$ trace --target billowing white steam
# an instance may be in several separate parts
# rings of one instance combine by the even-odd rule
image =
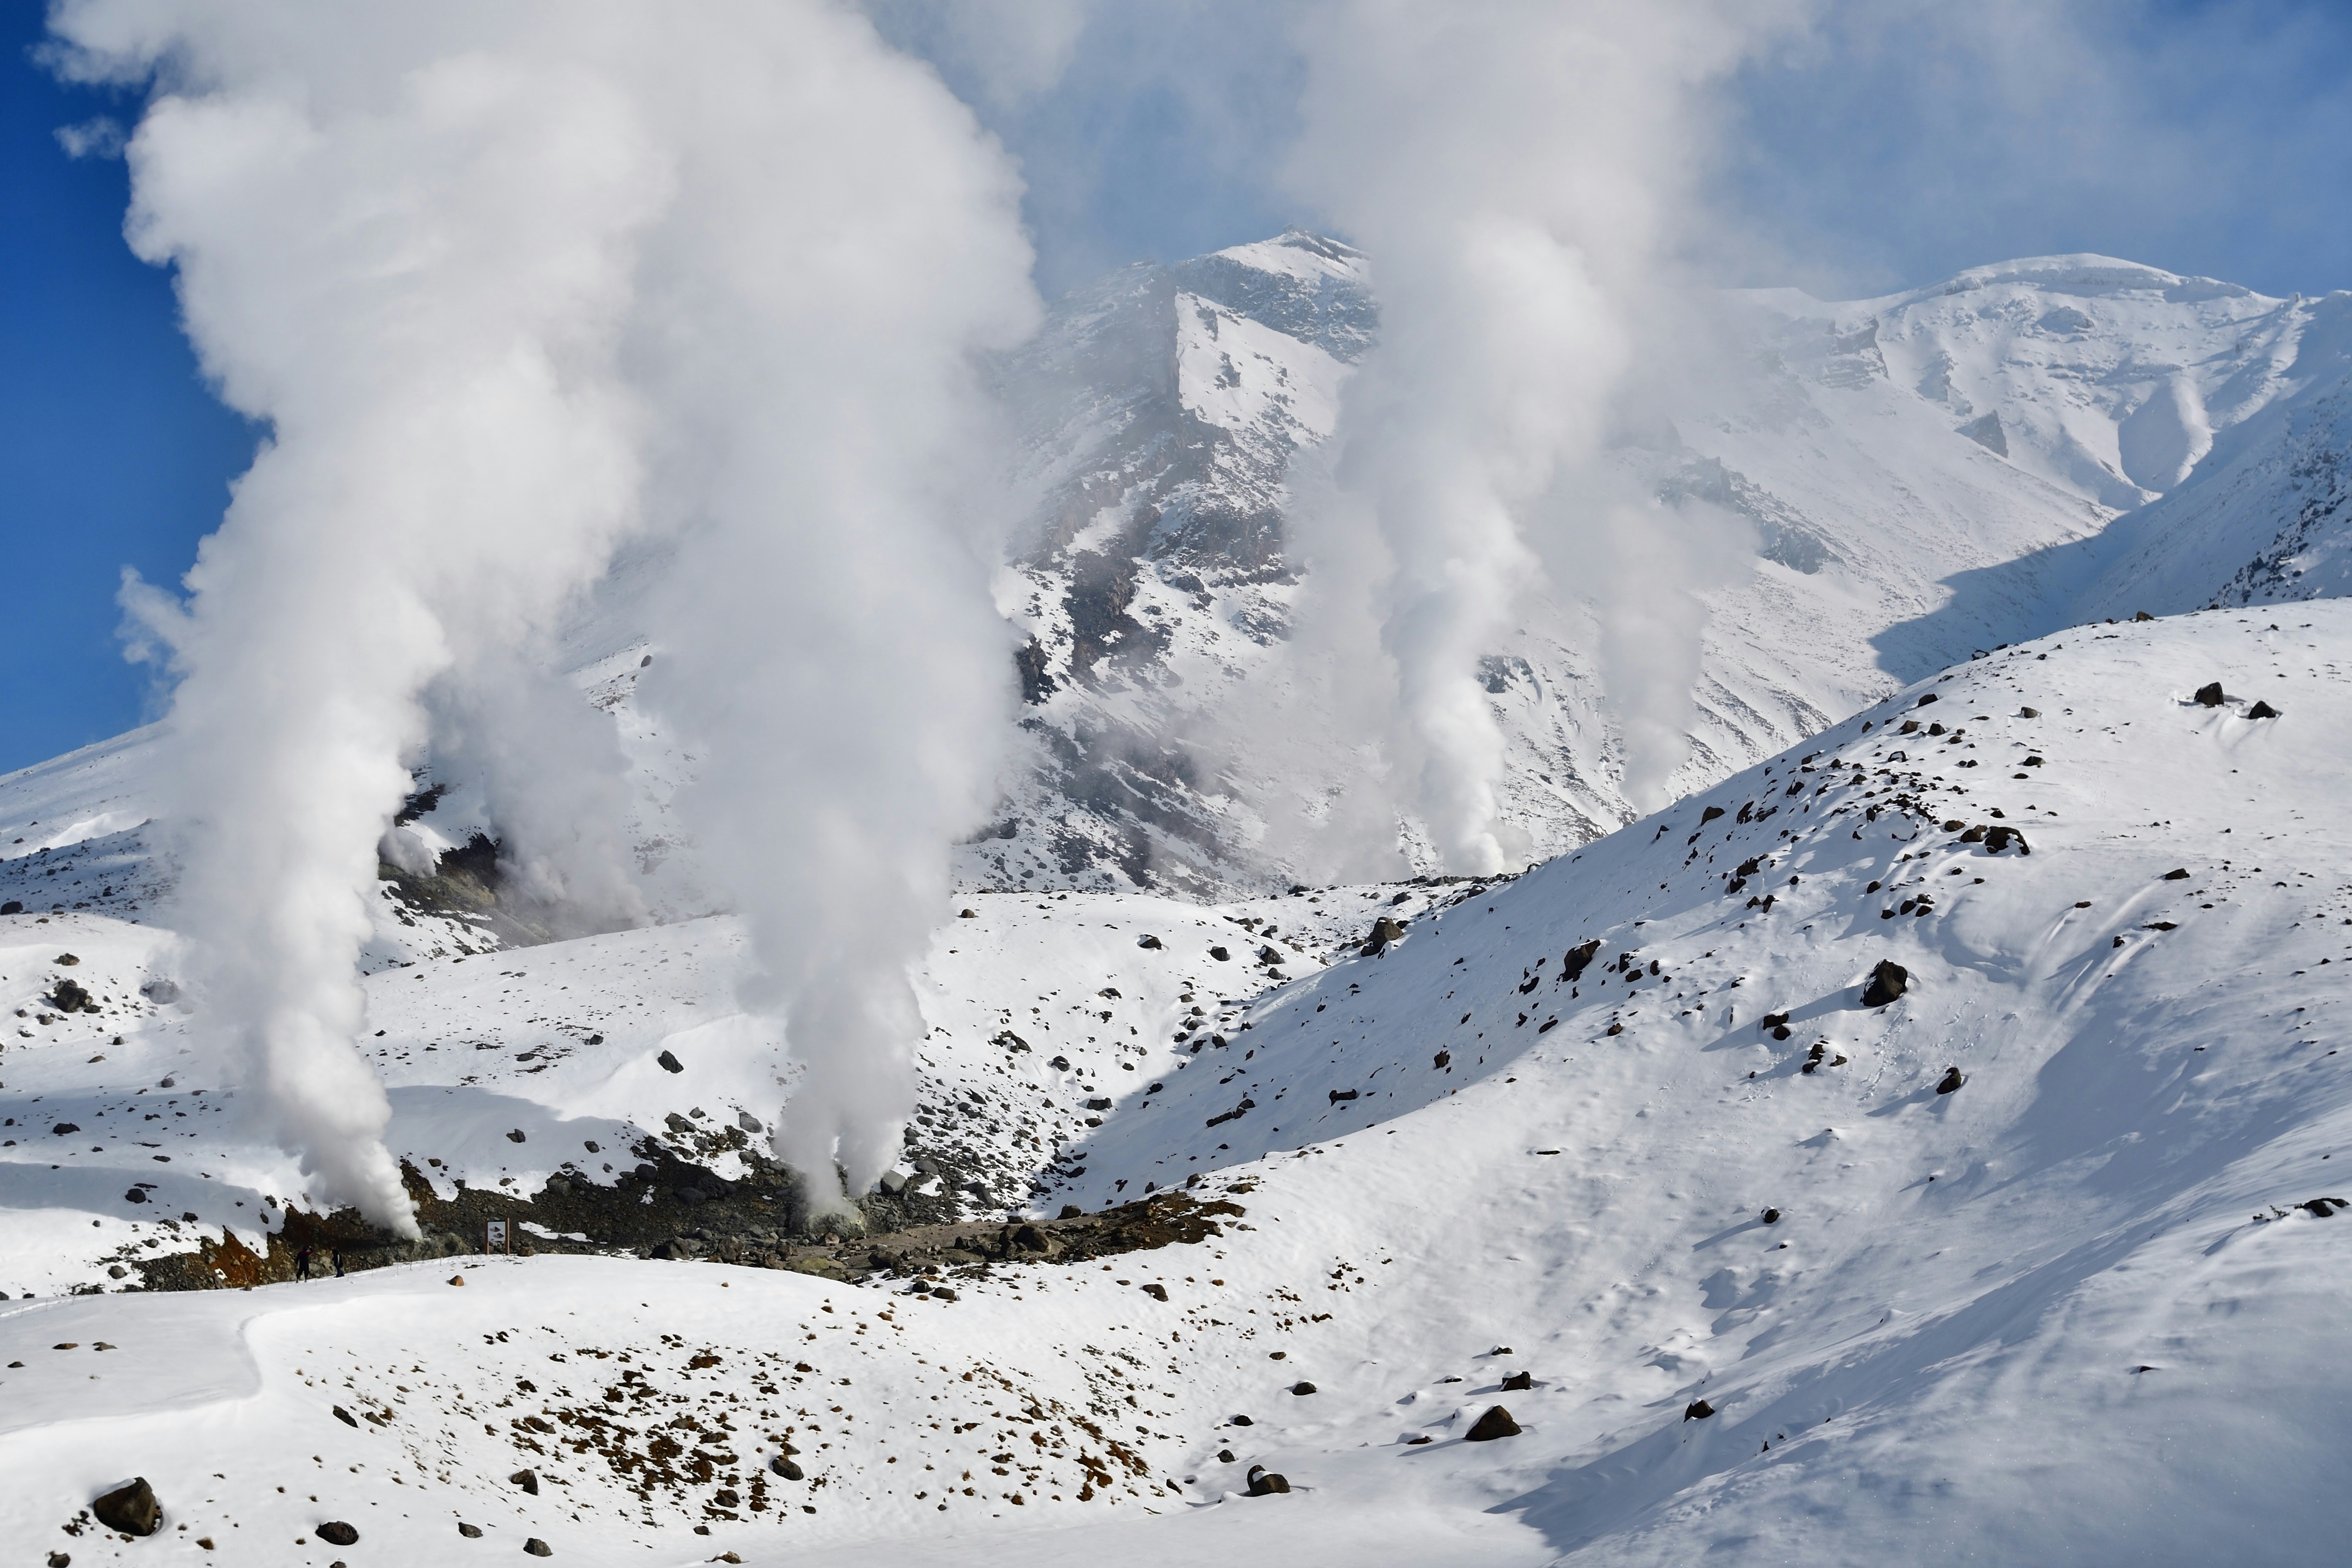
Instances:
[[[863,22],[835,16],[824,49],[734,52],[709,60],[695,83],[698,157],[647,261],[646,308],[630,357],[658,419],[654,492],[681,542],[677,567],[656,618],[656,661],[639,688],[643,703],[688,741],[697,777],[677,802],[708,868],[748,920],[755,971],[742,996],[790,1036],[803,1069],[784,1109],[776,1152],[806,1177],[813,1205],[830,1210],[867,1187],[895,1159],[915,1099],[912,1047],[924,1029],[908,980],[949,891],[948,845],[977,826],[994,799],[1015,696],[1011,636],[987,588],[1004,520],[990,478],[1002,466],[973,356],[1026,335],[1038,316],[1010,164],[925,68],[873,47]]]
[[[905,1064],[918,1025],[903,971],[920,952],[950,836],[984,804],[1007,667],[964,531],[975,416],[965,357],[1024,331],[1034,310],[1007,163],[929,72],[884,48],[861,16],[819,0],[715,0],[678,8],[583,0],[347,7],[226,0],[68,0],[53,18],[79,75],[154,80],[159,92],[131,142],[134,247],[177,268],[188,331],[227,399],[273,432],[176,600],[134,584],[126,599],[179,675],[169,723],[185,930],[197,937],[203,1018],[240,1037],[265,1130],[301,1153],[318,1195],[414,1230],[385,1133],[388,1100],[353,1046],[364,1025],[355,971],[382,837],[440,713],[444,742],[485,764],[519,866],[552,893],[625,908],[607,827],[609,758],[543,707],[569,695],[541,679],[552,627],[632,527],[673,531],[681,564],[657,700],[699,734],[701,782],[688,806],[714,863],[732,869],[764,975],[758,992],[806,1062],[782,1150],[829,1194],[835,1152],[859,1182],[886,1163],[911,1100]]]
[[[1548,566],[1555,588],[1591,600],[1601,626],[1601,669],[1627,738],[1626,795],[1650,797],[1680,762],[1703,613],[1689,589],[1712,573],[1680,537],[1680,520],[1628,493],[1601,460],[1646,340],[1654,339],[1706,125],[1699,89],[1733,67],[1776,8],[1706,0],[1570,0],[1431,6],[1397,0],[1335,0],[1307,8],[1296,35],[1309,64],[1301,139],[1290,164],[1291,184],[1372,258],[1382,342],[1345,389],[1332,484],[1303,487],[1297,541],[1310,567],[1299,643],[1345,686],[1332,708],[1390,718],[1369,736],[1391,767],[1397,805],[1423,822],[1449,868],[1490,873],[1514,858],[1498,805],[1505,742],[1475,677],[1478,658],[1499,648],[1517,599]]]

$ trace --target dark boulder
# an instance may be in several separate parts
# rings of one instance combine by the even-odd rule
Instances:
[[[509,1482],[531,1495],[537,1495],[540,1489],[539,1481],[533,1470],[526,1468],[514,1473],[509,1478]]]
[[[1562,980],[1572,984],[1580,978],[1600,950],[1601,945],[1599,939],[1592,939],[1568,951],[1564,956]]]
[[[1464,1440],[1469,1442],[1483,1442],[1520,1435],[1522,1429],[1513,1419],[1506,1408],[1498,1405],[1490,1407],[1475,1421],[1465,1434]]]
[[[1533,1389],[1533,1380],[1531,1373],[1521,1372],[1507,1376],[1499,1385],[1501,1391],[1528,1391]]]
[[[128,1484],[92,1500],[89,1510],[100,1524],[125,1534],[142,1537],[154,1533],[163,1521],[163,1509],[149,1482],[143,1478],[136,1478]]]
[[[1231,954],[1228,949],[1221,945],[1211,946],[1208,952],[1208,955],[1216,962],[1230,962]]]
[[[1967,1077],[1955,1066],[1949,1068],[1936,1088],[1937,1095],[1946,1095],[1956,1091],[1967,1082]]]
[[[2221,682],[2214,681],[2200,688],[2196,691],[2194,700],[2200,705],[2210,708],[2221,706],[2226,700]]]
[[[1257,1497],[1287,1493],[1292,1489],[1286,1478],[1280,1474],[1268,1471],[1262,1466],[1253,1465],[1247,1473],[1247,1496]]]
[[[2274,719],[2282,716],[2281,712],[2265,700],[2257,700],[2247,710],[2245,716],[2249,720]]]
[[[1909,975],[1906,968],[1889,960],[1882,960],[1876,964],[1861,997],[1863,1006],[1874,1008],[1887,1005],[1906,993]]]
[[[1293,1395],[1299,1396],[1311,1395],[1318,1392],[1317,1385],[1308,1381],[1302,1380],[1291,1386],[1289,1391]]]
[[[316,1527],[314,1532],[320,1540],[335,1546],[349,1546],[356,1543],[360,1536],[354,1526],[343,1521],[328,1521]]]
[[[1693,1402],[1686,1406],[1683,1418],[1685,1421],[1709,1418],[1716,1414],[1716,1410],[1709,1402],[1702,1398]]]
[[[468,1539],[480,1539],[484,1533],[480,1527],[461,1521],[456,1526],[461,1537]]]
[[[551,1549],[543,1540],[536,1537],[527,1538],[523,1547],[524,1553],[539,1557],[549,1557],[552,1555]]]
[[[656,1056],[656,1062],[664,1070],[675,1074],[682,1073],[685,1069],[676,1056],[670,1050],[665,1049]]]
[[[89,992],[78,982],[70,978],[59,979],[53,988],[50,1000],[58,1011],[68,1014],[86,1011],[96,1011],[97,1007]]]

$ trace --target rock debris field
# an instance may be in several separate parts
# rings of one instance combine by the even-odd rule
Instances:
[[[0,1104],[0,1541],[16,1561],[310,1564],[551,1559],[582,1563],[1539,1563],[2319,1561],[2333,1556],[2352,1342],[2338,1306],[2352,1279],[2352,1057],[2344,1031],[2352,890],[2344,783],[2352,756],[2352,612],[2327,603],[2085,625],[1971,659],[1620,832],[1510,879],[1320,889],[1218,906],[1114,893],[961,893],[916,981],[929,1025],[905,1157],[855,1224],[814,1225],[765,1140],[797,1066],[752,1033],[729,991],[740,931],[721,915],[527,947],[389,896],[369,980],[369,1039],[427,1236],[405,1247],[308,1205],[293,1158],[252,1138],[176,966],[168,867],[147,847],[135,738],[0,780],[2,915]],[[488,1221],[509,1223],[515,1252],[484,1253]]]

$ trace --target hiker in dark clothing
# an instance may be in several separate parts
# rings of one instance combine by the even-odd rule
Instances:
[[[344,1276],[344,1268],[340,1251],[336,1250],[330,1254],[335,1278],[341,1278]]]
[[[297,1280],[307,1280],[310,1276],[311,1255],[311,1249],[306,1246],[298,1251],[295,1258],[295,1277]]]

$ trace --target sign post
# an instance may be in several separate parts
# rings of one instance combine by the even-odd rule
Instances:
[[[511,1256],[511,1239],[508,1222],[503,1220],[490,1220],[486,1223],[486,1252],[494,1254],[502,1253]]]

